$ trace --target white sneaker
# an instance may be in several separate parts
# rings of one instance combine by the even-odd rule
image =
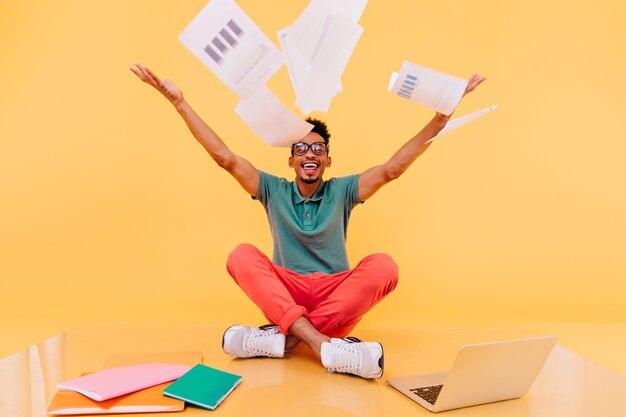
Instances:
[[[256,328],[238,325],[235,325],[228,328],[223,335],[222,347],[225,353],[238,358],[263,357],[268,357],[281,358],[284,356],[285,344],[285,335],[281,333],[276,325],[267,325]]]
[[[321,349],[322,365],[327,368],[329,372],[350,373],[365,378],[379,378],[382,376],[384,367],[384,355],[382,345],[377,342],[363,342],[359,339],[353,337],[349,337],[344,339],[333,338],[328,342],[323,343]]]

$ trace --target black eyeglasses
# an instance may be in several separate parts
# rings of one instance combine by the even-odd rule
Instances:
[[[298,142],[291,145],[292,154],[299,156],[305,155],[310,148],[315,155],[322,155],[328,152],[328,146],[323,142],[316,142],[309,144],[302,142]]]

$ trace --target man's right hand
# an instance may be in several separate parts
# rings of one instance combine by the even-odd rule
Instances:
[[[140,79],[153,87],[163,94],[170,102],[176,106],[178,104],[183,100],[183,95],[181,90],[169,80],[161,81],[149,68],[145,67],[140,64],[136,64],[134,67],[130,67],[130,70]]]

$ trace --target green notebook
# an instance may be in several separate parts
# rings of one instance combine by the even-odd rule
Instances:
[[[241,381],[243,377],[206,366],[202,364],[198,364],[166,388],[162,392],[166,396],[178,399],[194,405],[212,410],[214,410],[225,398]]]

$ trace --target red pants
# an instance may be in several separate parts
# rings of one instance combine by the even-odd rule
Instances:
[[[234,280],[259,308],[270,322],[278,325],[281,332],[288,335],[291,325],[300,317],[305,316],[317,330],[328,337],[345,337],[351,332],[362,316],[395,288],[398,280],[398,267],[391,257],[385,254],[374,254],[363,259],[354,269],[334,274],[316,273],[303,275],[274,264],[257,248],[249,244],[241,244],[228,256],[227,269]]]

